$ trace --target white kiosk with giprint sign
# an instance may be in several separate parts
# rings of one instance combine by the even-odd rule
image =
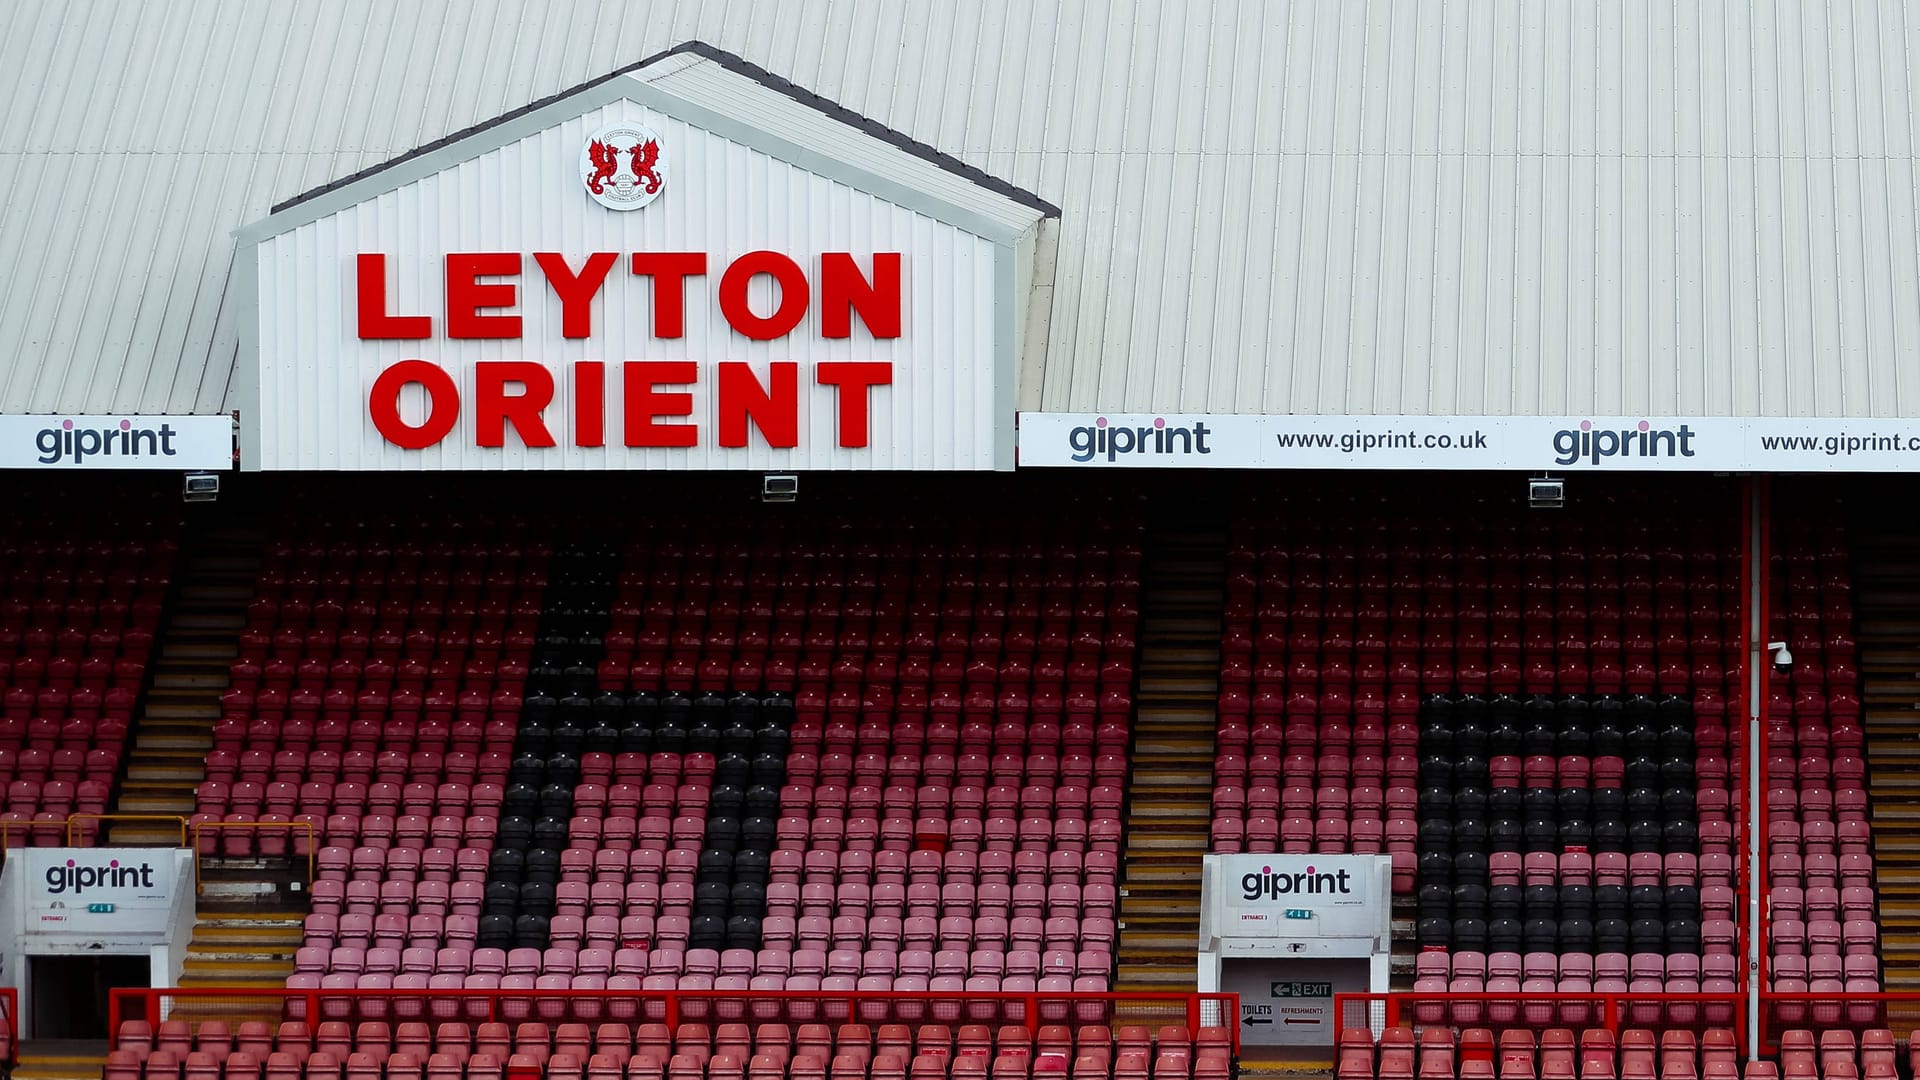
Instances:
[[[1286,1047],[1331,1047],[1338,1033],[1332,995],[1339,992],[1383,992],[1388,989],[1391,942],[1391,860],[1387,855],[1211,854],[1204,858],[1197,983],[1200,992],[1232,992],[1240,994],[1240,1032],[1243,1045]]]
[[[30,1038],[107,1038],[107,991],[120,986],[161,987],[177,985],[195,922],[196,900],[193,851],[185,848],[28,848],[15,850],[0,869],[0,985],[20,990],[17,1031]]]

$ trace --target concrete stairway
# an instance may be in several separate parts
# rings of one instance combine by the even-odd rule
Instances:
[[[237,910],[220,913],[203,913],[193,930],[179,983],[184,987],[244,988],[278,991],[294,967],[294,953],[301,945],[304,911]],[[242,993],[230,1002],[225,999],[197,1004],[191,999],[182,1000],[182,1008],[204,1013],[203,1019],[264,1019],[278,1016],[279,1005],[259,999],[248,1001]]]
[[[1143,579],[1143,619],[1120,900],[1117,991],[1189,992],[1194,990],[1202,860],[1209,833],[1225,569],[1225,526],[1189,519],[1148,535]]]
[[[213,526],[197,530],[184,549],[185,561],[176,593],[160,635],[160,651],[142,712],[132,732],[132,744],[115,814],[192,815],[195,786],[205,777],[204,756],[212,744],[212,729],[220,714],[220,696],[228,687],[228,666],[237,654],[237,638],[260,571],[264,532]],[[175,844],[179,831],[176,823],[124,821],[109,824],[110,844]]]
[[[1854,589],[1867,749],[1884,977],[1888,991],[1920,991],[1920,532],[1910,523],[1857,526],[1850,540],[1854,553]]]
[[[266,534],[261,530],[211,522],[191,539],[179,588],[161,635],[161,652],[146,707],[134,731],[134,743],[117,813],[188,816],[194,811],[194,787],[205,778],[204,762],[242,627],[261,569]],[[199,1018],[236,1020],[277,1018],[279,1005],[245,995],[244,990],[282,988],[300,943],[307,873],[303,860],[208,857],[200,865],[199,919],[189,943],[180,983],[184,987],[232,987],[243,992],[232,998],[181,1000],[179,1012]],[[178,827],[162,822],[123,822],[112,825],[112,842],[173,842]]]

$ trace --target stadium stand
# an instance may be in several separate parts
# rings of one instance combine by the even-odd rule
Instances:
[[[249,612],[198,810],[209,818],[310,821],[321,840],[302,946],[287,998],[283,1025],[126,1021],[106,1075],[133,1078],[504,1076],[517,1064],[584,1079],[984,1077],[1210,1078],[1231,1068],[1220,1029],[1137,1029],[1100,1010],[1045,1009],[1036,1033],[1016,1005],[963,995],[1104,992],[1111,982],[1144,526],[1137,502],[1087,498],[1060,515],[958,514],[911,502],[884,519],[834,506],[565,529],[511,516],[474,516],[451,537],[424,515],[289,508]],[[1303,487],[1245,509],[1230,531],[1213,850],[1387,851],[1417,923],[1409,1027],[1341,1035],[1340,1076],[1617,1080],[1885,1074],[1879,1004],[1774,1003],[1776,1023],[1846,1020],[1805,1068],[1797,1031],[1780,1036],[1781,1059],[1743,1068],[1734,1035],[1743,728],[1728,719],[1740,644],[1729,507],[1650,527],[1715,498],[1682,483],[1623,490],[1604,513],[1400,515],[1368,489],[1334,497]],[[1800,659],[1768,701],[1769,987],[1859,996],[1881,987],[1846,537],[1832,521],[1809,515],[1778,529],[1772,628]],[[206,853],[236,858],[296,853],[296,835],[235,831]],[[949,1003],[850,1004],[786,993],[952,993]],[[1600,1029],[1606,997],[1618,1001],[1620,1028]]]
[[[474,516],[455,529],[424,519],[289,512],[276,523],[273,542],[230,676],[193,819],[311,822],[327,870],[357,869],[355,875],[322,874],[315,886],[315,912],[332,913],[349,891],[396,916],[410,904],[400,895],[415,877],[484,863],[493,840],[545,577],[546,545],[528,538],[525,522]],[[225,855],[276,854],[306,842],[304,832],[222,830],[203,834],[203,849],[218,844]]]
[[[521,528],[474,527],[443,592],[413,560],[413,533],[282,550],[264,583],[221,737],[220,777],[202,786],[203,814],[270,813],[325,822],[312,910],[289,988],[1104,991],[1111,983],[1121,790],[1125,780],[1140,553],[1138,508],[1093,500],[1055,523],[926,512],[847,525],[829,512],[626,528],[623,540],[534,540]],[[499,567],[524,552],[537,559],[516,578]],[[328,533],[288,521],[291,535]]]
[[[96,501],[91,490],[71,492],[80,508],[37,498],[35,485],[21,489],[21,507],[0,511],[0,788],[5,798],[0,827],[7,847],[65,845],[70,815],[105,812],[154,645],[155,632],[178,554],[181,513],[137,490],[114,490]],[[98,821],[77,821],[76,839],[90,844],[98,831]]]
[[[1738,561],[1727,560],[1731,513],[1698,515],[1684,531],[1650,527],[1702,502],[1702,493],[1674,484],[1625,493],[1602,511],[1551,517],[1483,507],[1420,513],[1372,492],[1341,499],[1298,491],[1247,511],[1232,528],[1229,608],[1223,658],[1213,849],[1223,851],[1386,851],[1394,857],[1396,891],[1417,891],[1419,943],[1443,951],[1418,957],[1416,991],[1730,990],[1734,976],[1734,750],[1724,714],[1741,635],[1726,619]],[[1461,1004],[1455,1016],[1471,1021],[1480,1006]]]
[[[1878,925],[1857,656],[1854,637],[1851,569],[1841,515],[1797,516],[1779,523],[1772,563],[1769,639],[1787,642],[1795,660],[1788,678],[1776,681],[1769,697],[1767,759],[1765,767],[1767,854],[1764,880],[1770,911],[1770,977],[1773,990],[1785,993],[1872,993],[1881,989]],[[1783,1023],[1806,1022],[1804,1002],[1779,1005]]]

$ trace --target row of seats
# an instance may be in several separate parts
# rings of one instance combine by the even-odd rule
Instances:
[[[124,551],[104,556],[118,565],[102,573],[99,563],[80,580],[62,580],[57,573],[23,572],[9,579],[0,574],[0,589],[7,590],[7,599],[0,602],[0,658],[10,661],[32,660],[47,664],[57,658],[116,654],[129,644],[151,639],[178,551],[171,539],[154,549],[132,544]],[[153,526],[165,532],[177,528],[177,523],[155,521]],[[101,558],[100,549],[90,549],[85,558]]]
[[[326,880],[314,909],[315,914],[395,914],[398,909],[433,915],[492,913],[502,884],[517,889],[539,884],[549,905],[564,914],[613,914],[623,906],[629,913],[689,915],[744,888],[751,888],[756,908],[774,917],[798,918],[805,922],[828,919],[885,920],[895,923],[944,922],[1003,926],[1055,918],[1111,917],[1117,898],[1113,885],[1063,883],[982,886],[977,890],[965,883],[867,887],[859,884],[804,886],[742,879],[659,883],[648,881],[608,882],[597,892],[584,882],[558,882],[497,874],[479,889],[457,883],[390,881],[383,882]],[[497,850],[488,865],[497,869],[501,861]],[[534,855],[551,854],[535,848]]]
[[[97,702],[91,703],[85,694],[70,695],[61,719],[51,715],[0,718],[0,769],[19,778],[38,779],[50,774],[59,779],[71,779],[74,773],[92,771],[83,758],[102,740],[124,739],[138,693],[129,689],[114,689],[99,695]],[[89,711],[97,704],[98,714]],[[99,752],[114,753],[102,747]]]
[[[1783,1033],[1781,1061],[1745,1062],[1745,1048],[1731,1026],[1709,1026],[1700,1032],[1672,1027],[1658,1034],[1643,1028],[1629,1028],[1616,1035],[1608,1029],[1548,1028],[1537,1035],[1524,1027],[1501,1030],[1497,1042],[1491,1030],[1471,1027],[1458,1035],[1446,1026],[1426,1026],[1417,1037],[1411,1027],[1389,1027],[1377,1039],[1367,1029],[1347,1028],[1339,1036],[1336,1080],[1580,1080],[1773,1080],[1781,1076],[1810,1080],[1819,1075],[1811,1067],[1812,1034],[1803,1030]],[[1863,1033],[1857,1077],[1892,1080],[1895,1051],[1892,1033],[1881,1028]],[[1826,1033],[1843,1036],[1848,1046],[1832,1055],[1829,1076],[1838,1077],[1841,1057],[1852,1065],[1852,1031]]]
[[[871,856],[886,851],[905,853],[930,842],[973,853],[1064,850],[1082,854],[1118,851],[1120,818],[1109,802],[1097,811],[1030,797],[1028,804],[984,819],[970,814],[876,817],[825,815],[726,819],[751,833],[755,827],[782,850],[862,853]],[[292,814],[231,798],[223,785],[202,784],[195,811],[203,817],[307,822],[326,846],[426,849],[433,847],[475,846],[490,849],[496,835],[531,834],[536,823],[510,814],[502,818],[486,813],[381,814],[352,812],[346,802],[326,806],[336,813],[320,814],[317,807],[296,805]],[[704,831],[704,806],[678,805],[674,815],[623,816],[542,815],[564,824],[576,821],[609,848],[668,850],[674,845],[702,838],[685,834],[698,826]],[[440,806],[433,809],[463,809],[457,806]]]
[[[768,885],[796,885],[804,914],[823,914],[814,907],[851,906],[863,914],[904,916],[910,888],[915,905],[942,904],[946,883],[969,888],[1055,885],[1116,886],[1119,860],[1112,851],[1009,851],[926,850],[835,851],[780,847],[762,856],[749,852],[730,853],[735,864],[763,859]],[[456,885],[469,881],[483,887],[491,860],[508,856],[471,849],[430,848],[322,847],[317,856],[317,879],[346,885],[352,882]],[[556,883],[589,885],[590,902],[597,905],[606,887],[621,889],[697,883],[702,854],[687,848],[622,847],[602,832],[606,845],[594,850],[574,846],[556,853],[522,854],[554,869]],[[461,893],[455,889],[420,894],[422,902],[435,895],[443,905]],[[955,890],[951,902],[972,904],[976,892]],[[379,903],[377,888],[360,893],[368,907]],[[1706,877],[1717,883],[1721,875],[1710,858]],[[1611,880],[1602,855],[1601,882]],[[1614,884],[1628,881],[1623,865]],[[1492,872],[1498,881],[1504,871],[1497,863]],[[1520,867],[1517,861],[1511,870],[1517,884]]]
[[[334,660],[329,679],[338,678],[339,684],[321,687],[275,685],[282,680],[271,664],[254,686],[243,672],[221,697],[222,723],[215,725],[216,745],[229,749],[318,746],[324,749],[365,748],[384,718],[410,725],[510,722],[523,703],[518,689],[529,674],[524,663],[477,658],[457,664],[404,661],[397,665],[365,664],[349,659]],[[460,731],[444,730],[436,735],[439,742],[459,741]],[[372,677],[364,675],[364,667],[376,668]],[[437,738],[431,728],[422,734]]]
[[[543,950],[529,947],[464,949],[456,945],[440,949],[381,947],[377,937],[366,938],[374,947],[336,942],[332,947],[303,945],[296,952],[295,971],[346,974],[498,976],[581,975],[752,976],[756,975],[945,976],[981,976],[1104,975],[1111,964],[1110,939],[1106,949],[1076,952],[1077,934],[1040,951],[1046,940],[1029,943],[1034,947],[1005,952],[987,948],[965,949],[974,942],[963,939],[951,948],[866,949],[829,940],[766,948],[684,949],[666,940],[649,949],[594,947],[576,949],[579,939]]]
[[[1569,653],[1558,664],[1538,654],[1524,670],[1517,661],[1487,665],[1478,655],[1463,655],[1450,650],[1426,653],[1423,660],[1388,653],[1361,658],[1351,670],[1338,664],[1320,668],[1312,676],[1284,677],[1276,667],[1247,667],[1243,662],[1227,661],[1223,674],[1232,680],[1217,702],[1221,715],[1257,719],[1311,719],[1318,716],[1345,716],[1350,712],[1404,716],[1409,710],[1409,698],[1453,688],[1469,692],[1575,694],[1685,694],[1698,685],[1718,694],[1735,678],[1727,673],[1737,669],[1737,652],[1715,649],[1711,660],[1689,664],[1675,660],[1662,664],[1591,661],[1585,651]]]
[[[1042,1019],[1100,1019],[1107,1009],[1098,996],[1106,993],[1112,956],[1104,955],[1095,974],[992,974],[913,976],[902,974],[757,974],[753,976],[706,976],[702,974],[508,974],[501,976],[367,972],[297,972],[288,976],[288,989],[321,994],[321,1015],[330,1019],[402,1017],[408,1019],[451,1013],[477,1019],[491,1015],[489,996],[513,991],[499,1006],[499,1016],[597,1020],[607,1017],[667,1017],[661,995],[679,991],[680,1015],[805,1020],[846,1015],[848,1004],[821,995],[854,994],[880,995],[860,1006],[860,1015],[918,1017],[930,1006],[928,1002],[885,998],[888,994],[951,995],[930,1005],[951,1005],[972,1020],[1020,1020],[1023,1009],[1019,998],[1002,1001],[995,994],[1042,994]],[[302,995],[288,1000],[288,1015],[305,1019],[308,1001]],[[467,992],[455,1006],[423,992]],[[704,997],[709,992],[761,995],[748,1001],[739,997]]]
[[[963,916],[910,918],[843,916],[751,916],[747,907],[738,916],[754,918],[764,950],[774,954],[809,948],[869,948],[882,951],[949,949],[1011,950],[1057,948],[1111,951],[1114,921],[1110,916],[1072,915],[1007,919],[986,917],[976,920]],[[396,901],[380,908],[337,915],[318,911],[305,917],[303,943],[320,949],[338,946],[434,950],[442,945],[491,946],[513,915],[502,908],[487,912],[477,904],[446,916]],[[558,945],[610,948],[625,942],[654,942],[662,947],[683,946],[703,925],[694,920],[728,915],[729,908],[689,908],[685,914],[651,913],[640,903],[620,907],[617,902],[601,909],[557,906],[545,916],[549,940]]]
[[[4,802],[0,804],[0,832],[4,833],[6,846],[61,847],[69,842],[69,817],[76,814],[98,815],[107,812],[111,784],[104,781],[51,781],[44,782],[16,780],[6,784]],[[81,833],[88,839],[97,834],[98,821],[83,820],[78,823]]]
[[[1513,1023],[1522,1018],[1531,1023],[1561,1022],[1575,1026],[1599,1019],[1593,1001],[1527,1002],[1519,995],[1538,993],[1616,994],[1701,993],[1736,993],[1739,962],[1729,947],[1700,956],[1684,953],[1604,953],[1537,951],[1528,954],[1426,951],[1417,955],[1414,993],[1497,993],[1515,996],[1514,1002],[1460,1001],[1415,1003],[1415,1017],[1424,1023],[1451,1022],[1465,1026],[1487,1022]],[[1700,1014],[1697,1005],[1667,1005],[1649,1001],[1630,1003],[1628,1013],[1636,1023],[1689,1022]]]
[[[150,1077],[328,1077],[497,1077],[505,1062],[553,1077],[712,1080],[847,1080],[1048,1075],[1119,1080],[1228,1077],[1231,1069],[1231,1033],[1222,1028],[1201,1028],[1196,1039],[1183,1027],[1128,1027],[1043,1025],[1035,1032],[1020,1024],[1000,1027],[886,1024],[801,1024],[796,1031],[785,1024],[683,1024],[671,1033],[665,1024],[522,1024],[402,1023],[392,1029],[384,1022],[304,1024],[242,1024],[236,1034],[217,1022],[202,1023],[196,1033],[184,1021],[163,1022],[157,1035],[145,1021],[124,1021],[104,1068],[110,1080]]]
[[[584,1061],[571,1054],[554,1054],[543,1068],[523,1054],[503,1060],[491,1054],[474,1054],[463,1063],[449,1055],[435,1054],[425,1059],[401,1051],[383,1058],[358,1052],[342,1061],[329,1053],[316,1053],[303,1062],[283,1053],[270,1054],[263,1063],[248,1052],[236,1052],[222,1064],[206,1053],[189,1053],[183,1065],[169,1053],[157,1052],[143,1064],[111,1051],[102,1074],[109,1080],[436,1080],[502,1080],[536,1071],[553,1080],[955,1080],[1027,1080],[1032,1076],[1079,1080],[1218,1080],[1230,1075],[1228,1059],[1219,1056],[1194,1059],[1173,1055],[1122,1054],[1110,1062],[1090,1055],[1075,1058],[1069,1075],[1066,1059],[1057,1055],[935,1056],[903,1057],[885,1054],[866,1061],[846,1054],[834,1057],[830,1066],[824,1059],[801,1056],[786,1062],[761,1054],[748,1061],[723,1053],[705,1061],[677,1054],[667,1064],[638,1053],[625,1062],[611,1054],[595,1055]]]
[[[303,1059],[315,1053],[444,1054],[463,1060],[476,1053],[520,1054],[541,1063],[557,1052],[576,1055],[650,1053],[662,1059],[677,1054],[706,1059],[714,1054],[832,1057],[841,1054],[957,1055],[978,1056],[985,1051],[1112,1055],[1116,1053],[1191,1053],[1231,1046],[1231,1032],[1219,1027],[1202,1027],[1195,1034],[1182,1025],[1164,1025],[1157,1029],[1136,1025],[1041,1025],[1034,1031],[1023,1025],[869,1024],[682,1023],[672,1028],[662,1023],[549,1024],[539,1021],[470,1025],[463,1021],[386,1023],[381,1021],[304,1023],[227,1022],[170,1020],[154,1025],[142,1020],[125,1020],[115,1034],[113,1048],[142,1061],[158,1051],[180,1056],[197,1051],[223,1057],[241,1051],[260,1057],[277,1052]]]
[[[126,691],[139,691],[154,639],[149,631],[129,631],[123,634],[95,630],[85,651],[44,657],[26,654],[0,660],[0,674],[8,688],[0,698],[0,709],[8,720],[25,721],[35,718],[59,719],[75,708],[88,718],[106,715],[110,706],[119,715]]]

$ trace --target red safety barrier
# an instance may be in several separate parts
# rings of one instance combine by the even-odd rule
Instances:
[[[1598,1028],[1616,1033],[1627,1028],[1682,1029],[1731,1028],[1745,1036],[1748,1002],[1745,994],[1593,992],[1515,994],[1481,992],[1441,993],[1394,992],[1390,993],[1341,993],[1334,996],[1335,1029],[1361,1028],[1377,1033],[1388,1027],[1442,1025],[1461,1029],[1485,1028],[1496,1032],[1510,1028]]]
[[[1920,1029],[1920,993],[1910,992],[1848,993],[1840,995],[1825,993],[1766,993],[1761,996],[1762,1042],[1772,1046],[1781,1031],[1798,1028],[1863,1030],[1873,1028],[1892,1029],[1898,1038],[1905,1039]]]
[[[1429,993],[1397,992],[1335,994],[1336,1029],[1361,1028],[1378,1033],[1388,1027],[1442,1025],[1458,1029],[1485,1028],[1496,1033],[1509,1028],[1601,1028],[1617,1033],[1625,1028],[1680,1029],[1731,1028],[1745,1041],[1748,1023],[1748,995],[1739,993],[1693,994],[1613,992],[1515,994],[1505,993]],[[1773,1052],[1781,1031],[1799,1028],[1891,1029],[1901,1039],[1920,1029],[1920,992],[1882,992],[1878,993],[1762,993],[1759,1036],[1764,1051]]]
[[[656,1022],[673,1026],[689,1021],[1021,1024],[1036,1033],[1043,1024],[1185,1025],[1191,1039],[1204,1027],[1231,1030],[1234,1053],[1240,1052],[1238,994],[973,992],[815,991],[659,990],[303,989],[290,991],[224,987],[118,988],[109,991],[109,1030],[117,1032],[123,1020],[160,1021],[191,1016],[292,1020],[406,1020]]]

